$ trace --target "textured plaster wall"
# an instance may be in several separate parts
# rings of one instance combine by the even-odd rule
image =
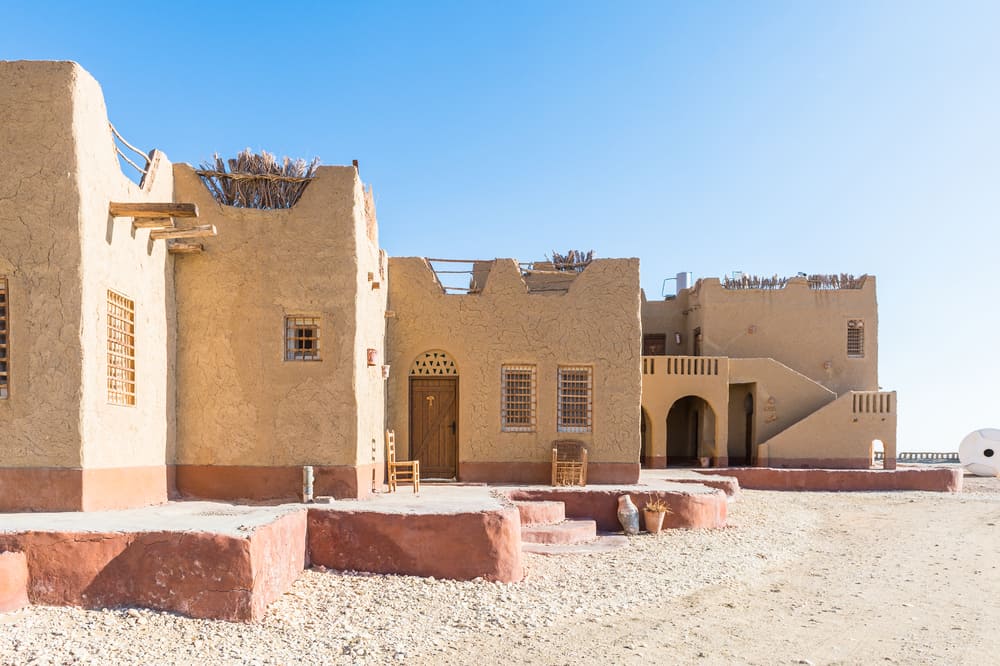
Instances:
[[[385,344],[386,319],[385,314],[388,292],[388,267],[386,255],[379,249],[374,207],[366,213],[363,185],[360,179],[356,179],[354,193],[354,230],[358,252],[358,267],[356,277],[356,329],[354,362],[355,386],[357,405],[357,444],[356,459],[359,464],[384,462],[385,456],[384,428],[385,424],[385,381],[382,376],[382,365],[387,364]],[[368,365],[367,349],[375,349],[377,355],[375,365]],[[366,228],[373,230],[373,238],[369,238]],[[382,480],[380,472],[376,477],[379,484]]]
[[[788,462],[794,465],[796,461],[809,460],[833,460],[842,465],[852,463],[856,467],[865,467],[869,465],[872,441],[880,438],[883,442],[886,459],[894,460],[896,456],[896,393],[891,391],[891,411],[887,413],[856,413],[852,411],[853,396],[850,392],[842,395],[836,400],[758,446],[758,457],[762,465],[779,465]]]
[[[83,72],[77,77],[73,123],[79,162],[78,180],[80,191],[79,233],[82,252],[81,341],[83,351],[81,419],[83,438],[83,467],[90,468],[164,466],[174,430],[174,382],[169,335],[174,326],[173,302],[168,293],[172,269],[164,241],[149,242],[149,230],[131,231],[131,218],[110,218],[109,202],[171,202],[173,185],[171,164],[158,152],[142,190],[125,176],[117,160],[102,91],[93,77]],[[130,406],[110,405],[107,394],[107,292],[110,288],[135,302],[136,405]]]
[[[267,211],[235,208],[217,205],[189,165],[174,165],[175,200],[198,203],[202,223],[216,225],[218,237],[204,239],[205,253],[176,259],[178,415],[176,463],[198,465],[353,465],[370,461],[371,436],[381,443],[381,380],[374,381],[376,369],[363,368],[366,347],[383,322],[381,292],[372,292],[363,266],[372,264],[374,249],[358,244],[366,222],[358,219],[362,187],[354,167],[321,167],[295,208]],[[320,316],[321,362],[284,361],[284,319],[286,315]],[[365,330],[358,325],[359,311],[364,310]],[[359,369],[365,372],[359,391]]]
[[[771,357],[840,394],[848,390],[877,390],[877,310],[875,278],[868,275],[861,289],[811,290],[804,279],[793,279],[781,290],[725,290],[716,278],[701,279],[689,295],[690,331],[696,326],[702,326],[704,355],[725,355],[735,358],[754,358]],[[848,358],[846,348],[847,321],[862,318],[865,322],[865,357],[861,359]]]
[[[66,62],[0,62],[0,275],[8,278],[10,294],[10,398],[0,400],[0,467],[78,467],[81,463],[80,405],[81,387],[81,254],[78,240],[79,220],[78,160],[74,140],[74,104],[82,77],[88,77],[77,64]]]
[[[481,294],[445,295],[424,258],[392,258],[389,262],[391,278],[388,307],[397,315],[388,321],[389,358],[391,362],[389,427],[396,429],[398,443],[405,452],[409,444],[408,372],[418,354],[435,349],[445,350],[459,367],[459,475],[462,462],[545,462],[550,460],[552,442],[557,439],[578,439],[587,443],[591,462],[639,462],[640,347],[640,301],[638,259],[596,260],[578,275],[568,291],[529,294],[514,259],[496,259]],[[593,365],[594,406],[593,433],[561,433],[556,431],[557,366],[566,364]],[[501,432],[500,366],[507,363],[537,365],[537,431],[526,433]]]
[[[754,442],[759,443],[763,442],[836,399],[835,393],[805,376],[772,359],[746,359],[732,358],[729,363],[731,384],[752,384],[754,393],[755,427]]]
[[[666,349],[668,354],[681,355],[686,355],[692,352],[687,319],[683,313],[686,308],[689,290],[685,290],[674,299],[648,301],[644,292],[642,293],[641,312],[642,332],[644,336],[650,334],[662,334],[666,336]],[[681,333],[681,344],[676,343],[675,333]]]
[[[724,459],[727,455],[728,429],[729,369],[730,359],[718,357],[718,375],[667,375],[666,370],[666,357],[647,357],[647,372],[642,375],[642,405],[648,416],[646,437],[650,454],[655,457],[667,456],[667,422],[670,409],[676,401],[688,396],[700,396],[708,405],[714,414],[714,433],[702,432],[704,439],[714,438],[715,451],[701,450],[699,454]]]

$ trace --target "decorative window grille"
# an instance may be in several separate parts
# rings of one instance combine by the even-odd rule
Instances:
[[[557,431],[571,433],[592,432],[593,394],[592,368],[588,366],[561,366],[558,370],[558,402]]]
[[[502,431],[509,432],[532,432],[536,430],[536,367],[532,365],[504,365],[501,370],[502,374],[501,399],[501,419]]]
[[[288,316],[285,321],[286,334],[285,359],[289,361],[320,361],[320,319],[316,317]]]
[[[134,301],[108,289],[107,296],[107,388],[108,402],[117,405],[134,406],[136,402],[135,386],[136,382],[135,353],[135,316]]]
[[[847,356],[851,358],[864,358],[864,320],[849,320],[847,324]]]
[[[6,278],[0,278],[0,399],[6,399],[9,395],[9,368],[10,364],[9,347],[9,304],[7,282]]]

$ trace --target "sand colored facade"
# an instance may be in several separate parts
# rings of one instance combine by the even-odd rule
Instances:
[[[427,261],[421,258],[390,258],[389,303],[394,317],[388,320],[388,343],[391,368],[389,421],[396,430],[399,446],[415,457],[442,456],[442,476],[468,481],[509,481],[542,482],[550,478],[552,442],[559,439],[580,440],[589,448],[591,481],[632,483],[638,478],[640,375],[639,265],[636,259],[596,260],[577,274],[524,273],[513,258],[476,263],[474,294],[446,294]],[[559,368],[579,368],[590,374],[592,411],[589,425],[580,427],[558,424]],[[504,368],[527,374],[531,417],[512,428],[503,424]],[[440,383],[456,403],[454,413],[439,417],[442,398],[420,388],[426,383]],[[446,374],[423,374],[420,362],[429,352],[447,358]],[[415,436],[434,442],[426,447],[413,440]]]
[[[0,62],[0,285],[5,313],[0,334],[0,467],[0,510],[83,510],[156,504],[172,494],[225,499],[291,499],[301,492],[303,466],[314,468],[315,494],[363,498],[384,479],[384,429],[395,429],[401,454],[419,458],[425,476],[463,481],[542,482],[549,478],[552,443],[563,438],[583,442],[589,451],[591,483],[634,483],[641,465],[741,465],[867,467],[873,440],[882,441],[889,460],[895,450],[895,394],[878,390],[876,282],[870,276],[848,289],[816,289],[795,278],[779,289],[731,289],[711,278],[662,301],[647,301],[639,288],[639,259],[599,259],[571,270],[504,259],[471,262],[467,291],[448,293],[428,259],[387,257],[379,245],[374,199],[355,166],[321,167],[293,208],[275,210],[238,208],[217,203],[192,168],[153,150],[140,186],[122,174],[100,86],[76,63]],[[110,210],[119,203],[192,205],[199,224],[214,227],[199,253],[172,254],[166,240]]]
[[[123,175],[117,163],[103,100],[97,81],[74,63],[5,63],[0,67],[2,168],[0,179],[0,277],[6,278],[10,302],[9,393],[0,405],[0,507],[18,507],[27,502],[45,509],[96,509],[165,501],[168,492],[166,456],[173,430],[172,383],[169,357],[173,315],[165,248],[148,242],[148,232],[133,233],[128,224],[115,223],[108,215],[108,200],[138,202],[171,197],[172,181],[169,165],[161,155],[152,156],[150,173],[141,189]],[[134,304],[134,333],[144,344],[136,347],[135,406],[112,405],[108,403],[105,362],[109,290],[126,297]]]
[[[670,299],[643,302],[644,354],[643,362],[644,460],[648,466],[659,467],[678,461],[689,464],[830,467],[869,467],[873,442],[880,441],[890,462],[895,457],[896,393],[879,391],[877,375],[877,306],[874,276],[865,276],[849,287],[832,288],[795,277],[779,288],[727,288],[716,278],[703,279]]]
[[[355,167],[321,167],[300,201],[291,209],[259,210],[218,205],[189,165],[176,165],[175,198],[198,204],[202,223],[215,224],[219,236],[205,240],[205,252],[175,261],[178,329],[177,374],[185,379],[177,386],[178,439],[175,459],[178,490],[196,496],[230,497],[293,497],[301,486],[301,467],[307,465],[315,467],[317,495],[362,496],[371,491],[373,467],[383,461],[384,385],[380,364],[368,365],[368,348],[383,356],[386,286],[384,257],[378,248],[373,209],[366,209],[365,190]],[[318,353],[302,360],[288,354],[286,321],[302,318],[318,331]]]

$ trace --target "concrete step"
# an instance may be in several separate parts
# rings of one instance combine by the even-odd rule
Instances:
[[[549,556],[554,555],[595,554],[610,552],[627,546],[629,538],[621,535],[600,535],[593,540],[585,543],[569,544],[522,543],[522,552]]]
[[[514,501],[518,509],[522,526],[535,525],[550,525],[565,522],[565,503],[561,501]]]
[[[521,533],[522,543],[561,544],[577,544],[595,540],[597,533],[596,520],[567,520],[560,523],[551,525],[534,525],[522,526]]]

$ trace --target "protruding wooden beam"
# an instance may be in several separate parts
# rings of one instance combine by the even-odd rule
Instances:
[[[173,228],[175,225],[173,219],[169,217],[165,217],[161,218],[150,218],[146,219],[142,218],[134,220],[132,224],[132,230],[147,228],[154,229]]]
[[[204,225],[188,228],[180,228],[157,230],[150,231],[150,240],[157,240],[187,238],[208,237],[217,235],[216,227],[213,225]]]
[[[114,217],[153,218],[173,217],[188,218],[194,218],[198,216],[197,204],[191,203],[134,203],[110,202],[109,213]]]
[[[204,251],[204,245],[200,243],[188,243],[175,241],[168,244],[168,252],[171,254],[196,254]]]

